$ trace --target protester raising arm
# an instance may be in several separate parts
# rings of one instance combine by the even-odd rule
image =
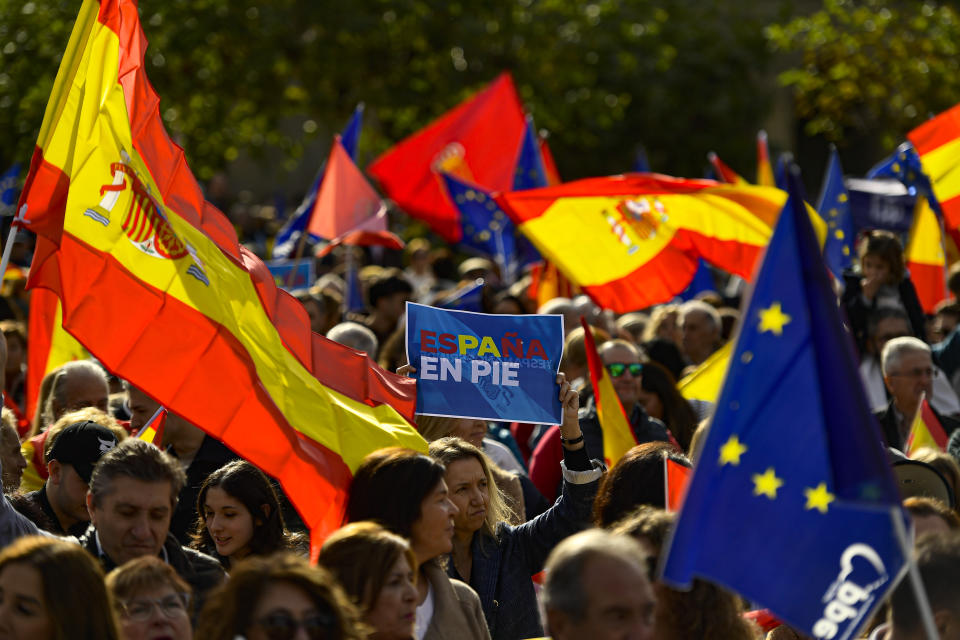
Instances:
[[[529,522],[515,527],[508,524],[503,502],[492,479],[489,460],[480,450],[460,438],[444,438],[431,443],[431,455],[446,466],[445,478],[453,501],[460,511],[454,516],[455,533],[453,543],[452,561],[447,568],[449,575],[467,581],[478,593],[492,638],[496,640],[511,640],[543,635],[538,616],[530,614],[538,609],[531,576],[541,571],[552,548],[563,539],[589,525],[591,507],[603,469],[599,462],[591,462],[584,444],[578,421],[579,397],[561,373],[557,378],[564,414],[560,429],[565,459],[559,463],[564,479],[562,495],[552,507]]]

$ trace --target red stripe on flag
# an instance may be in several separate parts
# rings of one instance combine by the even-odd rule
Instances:
[[[933,314],[937,304],[946,298],[946,279],[944,266],[927,264],[915,262],[908,262],[907,267],[910,274],[910,279],[913,283],[923,310],[926,314]]]

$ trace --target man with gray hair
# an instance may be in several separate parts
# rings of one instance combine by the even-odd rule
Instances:
[[[722,320],[717,310],[710,305],[700,300],[691,300],[680,306],[679,313],[679,322],[682,335],[682,351],[691,364],[699,365],[721,346],[722,342],[721,332],[722,326]]]
[[[365,352],[370,358],[376,361],[379,345],[376,335],[368,328],[356,322],[346,321],[338,324],[331,328],[326,335],[328,339],[356,350]]]
[[[934,377],[940,372],[934,367],[930,347],[923,341],[911,336],[904,336],[891,339],[883,347],[881,361],[884,382],[892,398],[890,404],[884,409],[875,413],[881,425],[887,446],[902,450],[912,422],[919,406],[921,395],[925,393],[928,399],[932,397]],[[940,414],[934,408],[934,413],[948,436],[960,425],[960,421]]]
[[[545,568],[546,578],[542,595],[547,621],[546,625],[553,640],[590,638],[594,640],[616,639],[646,640],[654,637],[655,596],[647,574],[647,557],[637,541],[632,538],[598,529],[592,529],[571,536],[555,547],[548,558]]]

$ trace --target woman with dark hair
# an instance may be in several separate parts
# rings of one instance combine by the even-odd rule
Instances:
[[[62,540],[43,537],[23,537],[7,547],[0,554],[0,637],[29,640],[119,640],[120,636],[110,597],[104,584],[103,573],[99,563],[79,546]]]
[[[191,588],[176,572],[171,566],[156,556],[144,556],[130,561],[112,570],[106,577],[106,585],[114,599],[119,616],[124,640],[152,640],[158,638],[173,640],[192,640],[191,613]]]
[[[459,509],[451,502],[444,478],[445,470],[440,462],[413,450],[393,447],[376,451],[366,457],[354,474],[345,515],[349,522],[373,520],[392,532],[408,539],[418,563],[416,636],[421,639],[434,640],[443,638],[490,639],[477,593],[462,582],[450,579],[444,571],[441,559],[453,549],[454,517]]]
[[[662,421],[684,451],[688,451],[693,433],[698,425],[698,419],[691,406],[677,389],[675,378],[663,367],[653,361],[642,364],[641,389],[637,398],[649,415]]]
[[[222,467],[208,476],[201,487],[197,501],[198,520],[193,536],[193,548],[217,558],[228,570],[235,561],[250,555],[266,555],[283,550],[305,551],[305,537],[286,530],[278,498],[268,478],[248,461],[237,460]]]
[[[607,528],[630,513],[639,505],[648,505],[665,509],[664,460],[668,458],[687,467],[691,466],[688,458],[671,443],[660,441],[653,441],[633,447],[613,466],[602,480],[593,505],[593,518],[595,526]]]
[[[492,638],[496,640],[516,640],[544,635],[539,617],[529,613],[537,610],[537,600],[531,577],[542,570],[550,551],[564,538],[589,526],[590,511],[603,469],[601,463],[591,461],[584,446],[578,420],[579,399],[577,393],[561,375],[559,379],[564,419],[560,428],[565,458],[560,464],[563,475],[562,495],[553,506],[529,522],[516,526],[509,524],[506,507],[495,483],[487,456],[472,444],[459,438],[445,437],[430,444],[430,454],[446,466],[445,478],[458,511],[454,518],[455,530],[451,563],[447,567],[448,574],[469,583],[478,593]]]
[[[413,637],[417,604],[416,576],[417,570],[416,559],[406,540],[373,522],[359,522],[346,525],[327,538],[320,552],[318,563],[335,577],[361,612],[364,620],[375,631],[371,637],[377,640],[409,640]]]
[[[219,587],[208,600],[200,616],[195,637],[205,640],[234,640],[238,637],[254,640],[294,639],[302,628],[307,637],[328,640],[360,640],[366,637],[365,629],[356,610],[332,576],[324,569],[310,566],[306,559],[290,554],[281,553],[267,557],[252,557],[238,563],[229,580]]]
[[[742,617],[744,610],[740,600],[733,594],[713,584],[694,579],[692,588],[687,591],[674,590],[657,580],[655,575],[649,575],[656,595],[655,626],[654,637],[660,640],[686,640],[692,638],[721,638],[725,640],[758,640],[762,637],[760,629]],[[675,521],[675,514],[648,506],[643,506],[612,528],[614,533],[632,536],[640,542],[650,554],[651,574],[655,569],[661,552]]]

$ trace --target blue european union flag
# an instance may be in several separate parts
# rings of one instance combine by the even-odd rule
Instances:
[[[459,210],[463,233],[461,244],[484,254],[492,256],[499,265],[505,275],[514,263],[516,246],[515,227],[512,222],[486,190],[474,184],[468,183],[446,173],[441,173],[445,185],[452,201]]]
[[[931,206],[940,218],[942,218],[942,211],[934,193],[929,179],[923,170],[919,156],[911,142],[904,142],[898,146],[895,152],[870,169],[867,175],[867,179],[884,178],[895,178],[906,186],[909,195],[916,196],[918,193],[926,197]]]
[[[459,288],[447,297],[437,302],[435,306],[439,308],[464,311],[483,312],[483,292],[485,284],[483,279],[477,279],[475,282],[467,284]]]
[[[548,185],[546,172],[540,150],[536,130],[532,119],[528,116],[526,125],[515,167],[513,189],[517,191],[544,187]]]
[[[310,218],[325,172],[325,160],[313,181],[310,189],[296,210],[278,232],[272,254],[273,258],[288,258],[295,252],[301,236],[308,225]],[[362,127],[364,104],[360,103],[355,109],[341,136],[341,143],[352,159],[356,160],[356,150]],[[319,236],[311,235],[310,240],[319,241]]]
[[[817,211],[829,227],[823,251],[824,259],[829,269],[838,280],[842,280],[843,271],[852,267],[855,234],[849,196],[845,186],[838,151],[831,147],[831,154]]]
[[[640,146],[637,150],[635,156],[635,160],[633,168],[633,172],[646,173],[651,173],[651,167],[644,147]]]
[[[15,163],[2,175],[0,175],[0,216],[14,215],[17,199],[17,186],[20,170],[20,163]]]
[[[788,174],[789,200],[780,216],[758,273],[711,426],[689,485],[663,567],[663,578],[674,585],[689,585],[694,577],[702,577],[730,588],[765,607],[798,630],[815,638],[851,639],[903,573],[906,556],[894,530],[894,517],[908,523],[882,442],[882,436],[864,395],[849,337],[844,331],[836,299],[802,198],[796,173]]]
[[[685,301],[693,299],[699,294],[706,291],[716,291],[717,287],[712,273],[703,258],[699,258],[697,269],[690,283],[684,291],[679,294],[679,298]]]

